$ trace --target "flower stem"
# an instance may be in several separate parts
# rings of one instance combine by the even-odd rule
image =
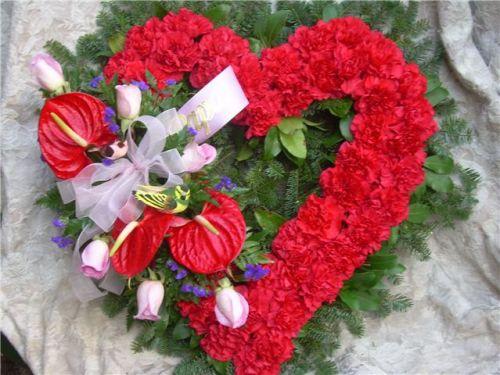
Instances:
[[[77,144],[83,148],[87,148],[89,144],[88,143],[87,141],[80,136],[67,124],[55,113],[50,111],[50,115],[52,118],[63,132]]]
[[[131,125],[135,120],[136,119],[120,119],[121,130],[123,134],[124,133],[129,129]]]
[[[123,243],[128,236],[139,224],[139,222],[135,221],[131,221],[133,222],[128,223],[118,236],[110,251],[110,257],[112,257]]]

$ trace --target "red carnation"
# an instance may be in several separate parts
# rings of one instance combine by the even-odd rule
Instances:
[[[212,23],[208,19],[185,8],[179,10],[177,14],[171,12],[162,19],[166,30],[177,32],[183,32],[191,38],[196,38],[211,31],[213,27]]]
[[[238,67],[242,58],[246,55],[250,53],[249,45],[248,41],[236,35],[234,31],[227,27],[220,27],[203,36],[200,41],[199,46],[201,57],[191,73],[190,78],[191,84],[196,88],[200,88],[205,85],[219,73],[224,69],[230,65]]]
[[[310,195],[307,200],[298,212],[298,226],[303,232],[320,238],[329,240],[335,238],[338,234],[341,227],[341,223],[344,218],[344,210],[338,204],[333,197],[329,196],[322,198],[315,195]]]
[[[170,71],[174,73],[185,72],[189,72],[197,62],[200,56],[198,46],[193,39],[183,32],[173,31],[175,32],[166,32],[161,39],[157,40],[156,49],[155,60],[164,66]]]
[[[275,48],[263,50],[261,59],[264,72],[270,87],[279,92],[281,99],[281,115],[284,117],[300,115],[301,111],[307,107],[318,95],[315,94],[316,90],[310,84],[311,77],[308,66],[301,58],[297,50],[287,44]]]

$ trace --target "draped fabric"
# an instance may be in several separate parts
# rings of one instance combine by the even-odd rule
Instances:
[[[452,230],[440,230],[431,238],[432,260],[422,263],[411,257],[404,264],[409,268],[398,291],[412,297],[415,305],[408,313],[390,315],[387,319],[369,319],[365,338],[355,339],[343,334],[339,355],[341,372],[361,374],[404,373],[467,373],[488,374],[498,372],[499,303],[498,276],[500,247],[498,222],[500,182],[498,146],[500,129],[499,80],[500,65],[498,44],[500,7],[493,2],[421,4],[423,14],[433,25],[444,45],[448,58],[440,76],[458,102],[460,112],[474,127],[475,138],[473,143],[456,150],[456,155],[463,166],[477,168],[484,180],[479,189],[479,203],[472,217]],[[43,103],[29,75],[27,65],[32,55],[40,51],[46,40],[57,39],[72,47],[79,35],[93,30],[98,6],[96,2],[55,2],[3,2],[2,5],[2,133],[2,269],[1,278],[2,330],[24,358],[35,374],[155,374],[171,372],[177,360],[150,352],[131,354],[130,344],[137,332],[126,332],[123,315],[110,320],[101,311],[99,302],[79,303],[73,294],[69,280],[72,261],[71,251],[60,250],[49,241],[57,232],[50,225],[54,212],[34,206],[34,201],[54,183],[52,172],[39,160],[39,149],[36,141],[38,108]]]

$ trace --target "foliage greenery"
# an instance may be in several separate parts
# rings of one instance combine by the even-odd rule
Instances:
[[[430,256],[427,240],[432,232],[441,227],[452,227],[455,221],[467,219],[476,201],[474,191],[481,179],[476,171],[464,168],[453,160],[451,148],[471,141],[472,133],[465,121],[456,115],[456,104],[442,85],[437,75],[442,56],[442,47],[428,35],[429,27],[427,21],[417,19],[418,3],[351,1],[339,3],[324,1],[277,1],[277,13],[271,14],[270,3],[259,1],[232,2],[146,1],[137,2],[115,1],[104,2],[97,18],[97,32],[80,37],[73,52],[55,40],[48,42],[46,48],[62,65],[72,88],[98,96],[110,105],[114,104],[113,81],[94,90],[87,84],[92,78],[100,74],[107,58],[122,46],[125,34],[131,26],[143,23],[152,16],[163,16],[169,11],[185,7],[206,15],[219,25],[228,25],[250,40],[253,50],[258,52],[264,47],[280,44],[300,25],[311,25],[319,20],[351,15],[360,17],[374,28],[382,31],[401,47],[407,60],[416,62],[429,79],[427,96],[436,110],[441,129],[428,143],[428,158],[425,165],[426,180],[412,195],[409,219],[393,230],[391,237],[344,286],[337,301],[320,309],[295,340],[296,350],[294,358],[284,366],[284,373],[301,374],[313,370],[319,374],[335,373],[334,350],[339,347],[339,333],[343,326],[356,337],[364,333],[363,317],[370,313],[383,317],[394,311],[404,311],[412,305],[408,297],[390,293],[390,287],[401,282],[405,267],[401,264],[400,254],[408,250],[422,260]],[[349,123],[353,113],[350,100],[328,100],[311,106],[300,118],[287,119],[262,139],[244,140],[242,127],[227,126],[210,141],[222,156],[209,172],[213,175],[228,176],[240,186],[232,192],[240,203],[250,230],[245,246],[236,263],[240,268],[249,263],[263,263],[271,241],[283,221],[293,216],[308,195],[319,190],[317,181],[321,170],[334,162],[334,151],[342,142],[350,139]],[[166,277],[165,301],[160,322],[142,322],[143,330],[133,344],[133,350],[154,349],[166,354],[184,354],[184,359],[175,370],[175,374],[232,374],[232,365],[208,358],[197,346],[199,339],[180,316],[175,305],[180,298],[191,298],[179,295],[180,282],[171,277]],[[65,234],[76,237],[87,221],[75,218],[73,205],[63,205],[54,188],[38,201],[41,205],[57,210],[69,224]],[[122,296],[108,295],[104,300],[103,309],[110,317],[126,311],[127,327],[132,326],[136,303],[134,293],[127,289]],[[167,108],[180,106],[189,95],[188,83],[180,82],[168,102],[159,102],[151,92],[143,100],[143,111],[153,114]],[[157,259],[155,271],[167,275],[172,272],[165,266],[166,254]],[[187,281],[207,286],[207,279],[190,274]],[[148,84],[155,86],[151,76]]]

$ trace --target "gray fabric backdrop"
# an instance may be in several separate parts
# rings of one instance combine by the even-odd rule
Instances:
[[[436,34],[444,43],[448,59],[441,72],[441,77],[458,102],[461,114],[474,126],[475,141],[455,151],[460,162],[481,172],[483,180],[478,193],[480,201],[472,218],[453,230],[439,231],[431,238],[432,260],[422,263],[412,259],[407,259],[408,273],[399,290],[413,298],[414,306],[408,313],[392,315],[385,320],[369,319],[365,337],[357,340],[345,334],[339,356],[342,373],[363,374],[409,374],[434,373],[487,374],[500,373],[499,354],[500,335],[499,282],[500,243],[499,232],[499,194],[500,74],[500,2],[421,3],[422,14],[432,22]],[[55,38],[71,46],[80,35],[93,30],[98,7],[97,2],[2,2],[2,144],[2,257],[1,292],[2,330],[20,352],[35,374],[156,374],[170,372],[177,360],[160,356],[150,352],[133,355],[129,349],[135,332],[126,332],[122,317],[111,320],[104,316],[97,302],[82,305],[73,297],[68,281],[70,254],[55,247],[49,240],[56,233],[50,224],[53,212],[33,206],[34,201],[54,182],[51,172],[40,160],[36,137],[37,109],[41,107],[42,101],[29,75],[27,66],[31,56],[40,51],[46,40]]]

